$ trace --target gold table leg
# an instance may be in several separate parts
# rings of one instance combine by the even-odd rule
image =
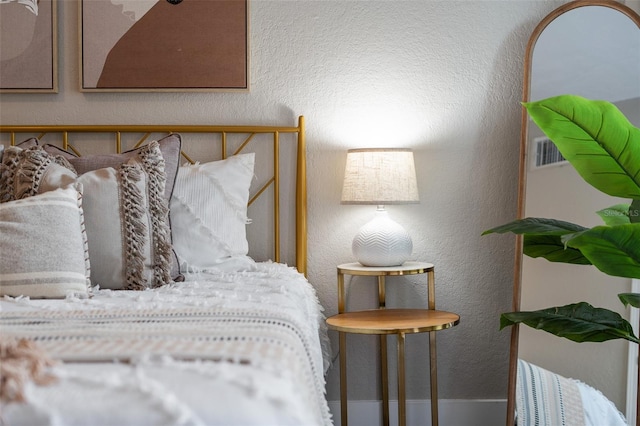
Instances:
[[[383,419],[383,426],[389,426],[389,389],[388,376],[387,353],[387,342],[386,335],[380,335],[381,370],[382,397],[383,401],[382,409]]]
[[[382,398],[383,402],[382,404],[383,426],[389,426],[389,392],[388,375],[387,352],[387,340],[386,335],[380,335],[380,354]],[[386,297],[385,276],[378,276],[379,309],[385,309],[386,305]]]
[[[431,410],[432,426],[438,426],[438,406],[437,385],[436,346],[436,331],[430,331],[429,336],[430,364],[430,388]],[[435,273],[432,268],[427,274],[428,286],[428,309],[434,310],[436,308],[435,299]]]
[[[430,360],[430,379],[431,387],[430,392],[431,406],[431,410],[432,426],[438,426],[438,414],[437,377],[436,354],[436,331],[430,331],[429,334]]]
[[[347,382],[346,359],[346,333],[342,332],[339,332],[340,370],[340,387],[341,409],[341,426],[348,426],[347,399]]]
[[[398,426],[406,426],[406,406],[405,383],[405,361],[404,356],[405,348],[405,333],[398,333],[397,338],[398,364],[398,373],[397,371],[398,379]]]

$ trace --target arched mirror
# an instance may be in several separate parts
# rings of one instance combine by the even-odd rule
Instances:
[[[548,15],[535,29],[528,43],[525,59],[523,101],[533,101],[563,94],[571,94],[614,102],[635,126],[640,126],[640,16],[629,7],[617,2],[580,0],[563,5]],[[517,366],[519,358],[564,377],[577,379],[599,391],[635,424],[635,396],[633,386],[628,390],[628,378],[636,379],[637,358],[627,341],[619,340],[600,343],[577,343],[525,326],[513,326],[512,331],[507,425],[513,425],[516,410]],[[529,118],[523,108],[518,209],[518,217],[544,217],[560,219],[590,227],[601,224],[601,220],[594,212],[619,202],[586,184],[570,164],[557,155],[553,145]],[[634,324],[638,323],[618,300],[617,294],[632,291],[633,280],[607,276],[591,266],[562,264],[517,255],[515,265],[514,310],[534,310],[584,301],[616,311]],[[521,239],[516,253],[522,253]]]

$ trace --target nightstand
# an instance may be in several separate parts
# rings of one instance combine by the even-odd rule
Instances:
[[[438,426],[437,370],[436,363],[436,331],[452,327],[458,324],[460,319],[458,314],[435,310],[435,280],[433,264],[421,262],[406,262],[402,265],[389,267],[365,267],[358,263],[350,263],[339,265],[337,269],[338,295],[338,314],[327,319],[328,328],[339,331],[341,414],[341,425],[348,426],[347,405],[347,374],[346,333],[380,335],[383,408],[383,421],[385,426],[389,426],[389,402],[386,336],[392,334],[397,335],[398,370],[398,425],[404,426],[406,421],[405,368],[404,364],[405,334],[429,332],[430,362],[431,414],[432,426]],[[428,289],[428,305],[426,309],[386,309],[386,294],[385,277],[390,276],[413,275],[426,273]],[[344,280],[344,275],[377,277],[379,301],[378,309],[346,312]]]

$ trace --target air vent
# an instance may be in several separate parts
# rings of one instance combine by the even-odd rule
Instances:
[[[534,139],[536,148],[535,165],[536,168],[566,162],[567,160],[562,155],[554,143],[549,138],[544,137]]]

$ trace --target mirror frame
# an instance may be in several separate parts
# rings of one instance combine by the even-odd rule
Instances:
[[[524,68],[522,102],[529,102],[531,83],[531,69],[534,47],[543,30],[553,21],[561,15],[571,10],[586,6],[599,6],[612,8],[626,15],[640,28],[640,15],[627,6],[614,0],[574,0],[555,9],[539,22],[533,31],[527,43],[524,60]],[[517,219],[524,219],[525,207],[526,175],[528,156],[528,115],[526,109],[522,106],[521,117],[521,128],[517,209]],[[515,401],[518,352],[519,324],[512,325],[510,340],[509,373],[507,408],[507,426],[513,426],[515,421]],[[514,268],[514,277],[512,311],[520,311],[521,286],[522,284],[523,240],[521,235],[516,235],[516,244]]]

